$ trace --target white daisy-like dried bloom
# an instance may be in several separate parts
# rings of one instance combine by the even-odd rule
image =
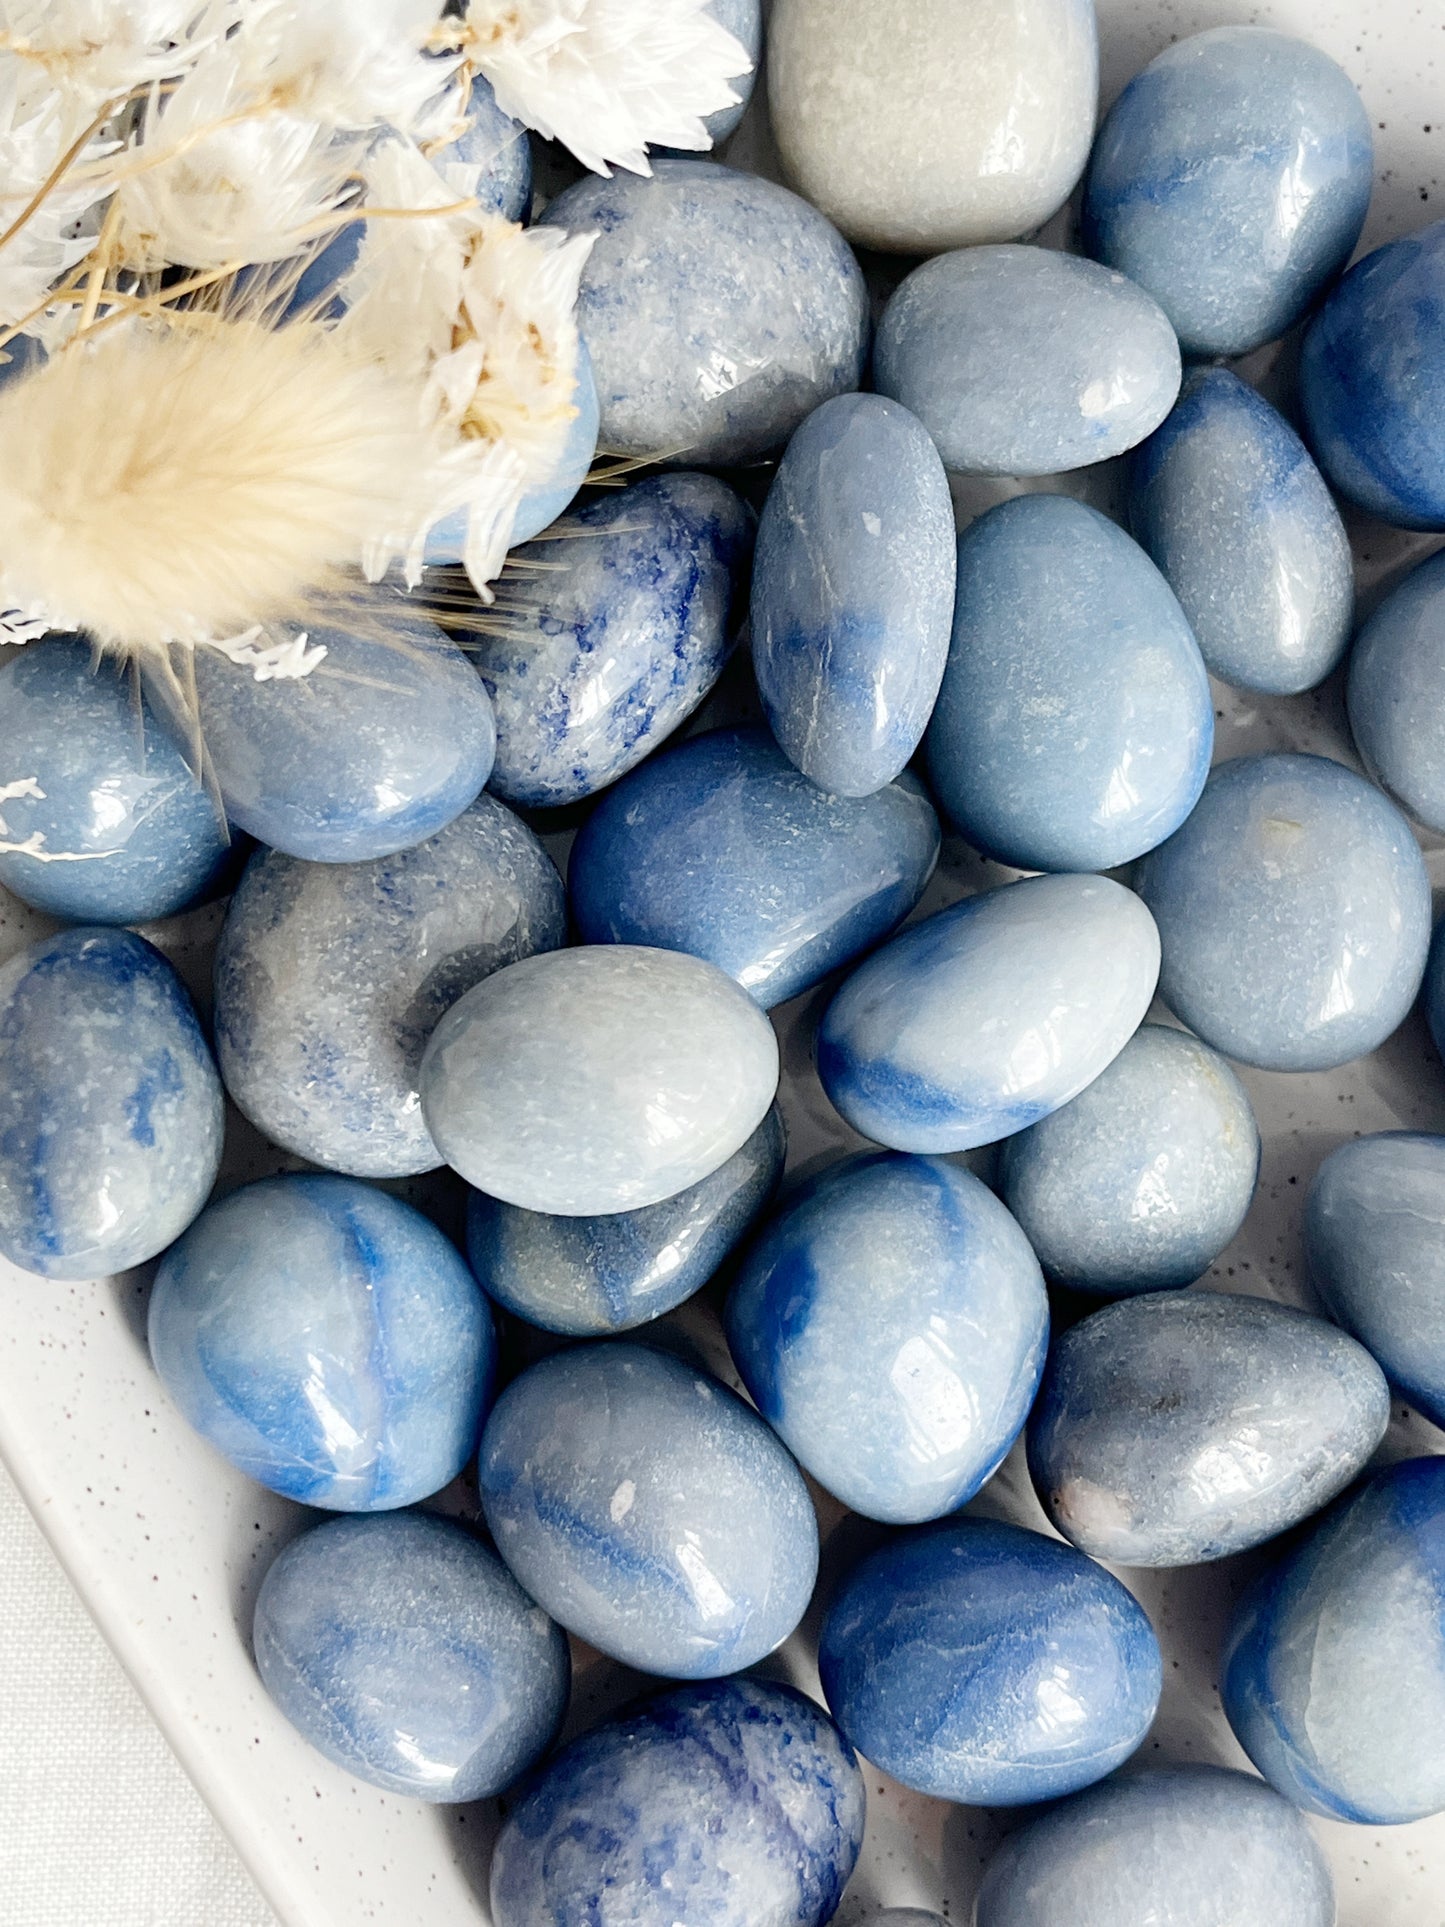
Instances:
[[[226,34],[254,0],[0,0],[0,55],[25,71],[29,81],[58,90],[92,117],[106,102],[121,100],[137,88],[179,75],[199,54]]]
[[[87,103],[77,103],[58,90],[36,85],[19,63],[0,59],[0,233],[22,223],[0,249],[0,324],[9,326],[31,315],[57,279],[90,251],[93,237],[86,218],[108,192],[107,183],[91,174],[64,180],[43,193],[77,143],[83,140],[93,119]],[[113,144],[94,138],[81,153],[86,158],[108,154]]]
[[[433,112],[458,62],[428,54],[442,9],[438,0],[269,0],[228,49],[246,83],[291,113],[336,129],[361,129],[384,125],[409,134]]]

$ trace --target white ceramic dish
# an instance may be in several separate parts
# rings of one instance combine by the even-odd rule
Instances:
[[[0,1264],[0,1451],[78,1590],[286,1927],[486,1927],[485,1882],[492,1809],[430,1809],[355,1783],[312,1753],[269,1706],[249,1659],[249,1610],[269,1559],[311,1516],[247,1483],[190,1434],[153,1379],[144,1345],[145,1275],[80,1287],[45,1283]],[[1377,130],[1378,176],[1366,247],[1445,214],[1445,16],[1436,0],[1282,0],[1256,7],[1177,0],[1099,0],[1105,102],[1168,40],[1242,18],[1304,34],[1339,59],[1360,85]],[[1324,1153],[1348,1135],[1402,1126],[1445,1132],[1445,1073],[1417,1016],[1381,1052],[1338,1073],[1298,1076],[1245,1073],[1267,1139],[1261,1186],[1247,1225],[1215,1272],[1226,1287],[1303,1303],[1298,1220],[1306,1184]],[[870,1820],[863,1860],[838,1920],[847,1927],[875,1904],[938,1906],[955,1922],[969,1919],[979,1869],[999,1829],[992,1816],[910,1796],[869,1770]],[[1167,1657],[1164,1701],[1146,1755],[1245,1764],[1219,1712],[1213,1668],[1223,1621],[1258,1555],[1171,1575],[1125,1574],[1153,1615]],[[1392,1831],[1320,1826],[1339,1886],[1341,1927],[1445,1927],[1445,1817]],[[1351,761],[1336,681],[1308,698],[1254,703],[1219,690],[1219,757],[1271,746],[1313,748]],[[778,1012],[789,1070],[785,1095],[795,1167],[854,1142],[830,1112],[808,1064],[816,996]],[[1366,602],[1438,540],[1401,535],[1361,521],[1353,529]],[[203,991],[219,914],[212,908],[150,933]],[[977,1505],[1047,1530],[1016,1454]],[[639,1682],[582,1653],[576,1718],[584,1723]],[[937,908],[984,880],[987,866],[952,844],[924,908]],[[1445,1451],[1445,1435],[1398,1407],[1384,1456]],[[230,1182],[287,1163],[241,1126],[227,1145]],[[867,1531],[821,1500],[829,1567],[855,1554]],[[7,900],[0,907],[0,956],[53,927]],[[754,111],[731,155],[767,168],[767,130]],[[779,1659],[796,1680],[816,1690],[807,1626]],[[1288,385],[1288,351],[1265,351],[1245,371],[1268,387]],[[694,1308],[683,1321],[718,1366],[725,1360],[710,1314]],[[1112,478],[1096,473],[1059,484],[1106,504]],[[1009,488],[992,484],[960,493],[963,515]],[[1445,885],[1445,847],[1426,845],[1436,888]]]

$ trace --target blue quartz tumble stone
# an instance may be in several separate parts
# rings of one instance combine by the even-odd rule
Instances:
[[[637,1927],[821,1927],[833,1918],[860,1851],[865,1817],[865,1785],[854,1754],[824,1711],[790,1686],[743,1677],[670,1692],[577,1739],[524,1785],[499,1834],[492,1862],[490,1901],[494,1927],[583,1927],[584,1923]]]
[[[1401,1461],[1376,1472],[1336,1507],[1241,1600],[1225,1643],[1220,1677],[1223,1706],[1237,1737],[1263,1777],[1296,1805],[1330,1818],[1374,1826],[1404,1824],[1445,1811],[1445,1456]]]
[[[939,1159],[882,1153],[846,1159],[794,1190],[749,1252],[726,1304],[725,1330],[741,1376],[758,1407],[807,1470],[855,1512],[890,1523],[919,1523],[954,1511],[978,1491],[1005,1456],[1026,1419],[1042,1370],[1050,1320],[1041,1271],[1024,1235],[990,1190],[969,1172]]]
[[[566,1708],[571,1665],[565,1637],[516,1584],[496,1556],[457,1524],[419,1513],[398,1512],[334,1520],[308,1531],[287,1547],[267,1572],[254,1611],[254,1650],[263,1685],[291,1724],[326,1757],[358,1778],[411,1798],[434,1803],[470,1802],[497,1794],[531,1766],[555,1738]]]
[[[490,1398],[496,1349],[490,1312],[464,1261],[441,1232],[415,1209],[360,1181],[334,1176],[288,1175],[251,1184],[210,1207],[167,1254],[157,1273],[149,1311],[149,1345],[157,1372],[186,1420],[239,1470],[283,1496],[335,1511],[366,1512],[398,1508],[434,1494],[454,1478],[472,1454]]]
[[[1169,836],[1191,811],[1206,781],[1213,744],[1213,706],[1205,667],[1189,625],[1170,587],[1143,551],[1110,520],[1069,497],[1032,493],[1000,504],[972,524],[958,542],[958,590],[947,668],[928,734],[928,769],[941,805],[971,843],[1003,864],[1034,871],[1097,871],[1128,863]]]
[[[843,1582],[827,1611],[820,1636],[819,1665],[827,1702],[847,1738],[869,1761],[916,1791],[969,1805],[1018,1805],[1057,1798],[1100,1780],[1137,1750],[1152,1723],[1163,1680],[1159,1646],[1144,1610],[1116,1579],[1069,1546],[1008,1524],[966,1518],[921,1529],[866,1558]]]
[[[797,996],[886,937],[918,902],[938,860],[940,833],[935,813],[917,780],[907,773],[867,797],[828,795],[799,773],[763,730],[738,728],[696,736],[642,765],[601,800],[573,846],[569,870],[571,902],[579,934],[588,943],[626,943],[687,951],[725,969],[766,1009]]]
[[[1423,561],[1386,597],[1362,628],[1351,653],[1347,687],[1347,709],[1356,746],[1369,773],[1417,821],[1437,833],[1445,831],[1445,631],[1445,551]]]
[[[472,74],[462,130],[432,158],[441,165],[460,165],[480,170],[476,186],[470,190],[481,211],[512,222],[524,221],[531,202],[533,171],[530,137],[526,126],[500,110],[492,86],[481,74]]]
[[[1083,221],[1087,250],[1147,288],[1168,314],[1187,353],[1202,356],[1239,356],[1279,336],[1301,318],[1350,257],[1363,226],[1373,183],[1373,147],[1368,115],[1350,78],[1332,59],[1308,42],[1266,29],[1227,25],[1168,46],[1125,88],[1099,131],[1086,181]]]
[[[823,790],[846,796],[868,796],[895,778],[914,755],[932,710],[947,655],[956,572],[954,515],[946,474],[927,431],[906,408],[877,394],[840,396],[820,407],[795,434],[771,485],[758,530],[751,604],[752,659],[760,696],[773,733],[793,763]]]
[[[64,920],[96,924],[134,924],[168,916],[190,904],[216,882],[228,855],[227,825],[152,712],[113,663],[96,663],[84,638],[51,636],[0,656],[0,739],[5,743],[6,787],[13,790],[29,778],[32,793],[10,794],[0,806],[0,884],[33,907]],[[35,841],[34,854],[14,847]]]
[[[215,1179],[221,1155],[224,1111],[220,1081],[189,996],[167,959],[137,935],[109,928],[76,928],[42,940],[0,965],[0,1253],[27,1271],[59,1279],[91,1279],[126,1270],[157,1255],[177,1238],[200,1212]]]

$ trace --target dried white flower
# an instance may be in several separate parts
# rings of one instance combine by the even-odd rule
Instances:
[[[120,101],[137,88],[178,75],[208,46],[220,39],[244,12],[248,0],[0,0],[0,57],[8,57],[23,87],[43,86],[59,91],[89,119],[108,101]]]
[[[436,105],[458,62],[427,54],[442,9],[438,0],[272,0],[229,49],[242,75],[255,90],[268,93],[283,110],[335,129],[363,129],[383,125],[411,133]]]
[[[0,324],[10,325],[30,315],[45,298],[57,278],[89,252],[94,238],[87,230],[87,217],[109,191],[104,179],[68,179],[43,192],[60,171],[68,153],[84,138],[94,118],[87,102],[78,103],[55,89],[37,85],[18,62],[0,58],[0,233],[23,222],[0,249]],[[112,144],[94,140],[82,150],[88,156],[109,152]],[[25,219],[27,209],[43,193],[43,198]]]

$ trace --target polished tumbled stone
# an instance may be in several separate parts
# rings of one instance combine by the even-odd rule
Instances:
[[[328,1169],[364,1176],[395,1176],[429,1170],[443,1162],[422,1119],[418,1078],[425,1045],[442,1014],[472,985],[523,956],[558,948],[566,939],[566,905],[560,877],[534,834],[503,805],[485,793],[434,837],[410,850],[358,864],[312,864],[267,850],[255,853],[231,902],[216,958],[215,1032],[222,1075],[233,1102],[274,1142]]]
[[[1163,954],[1159,991],[1176,1015],[1209,1043],[1241,1062],[1273,1070],[1321,1070],[1340,1065],[1376,1049],[1405,1019],[1421,983],[1430,937],[1430,884],[1419,848],[1404,818],[1374,786],[1339,764],[1313,755],[1271,754],[1234,759],[1215,768],[1192,815],[1168,842],[1142,860],[1135,884],[1158,924]]]
[[[489,1901],[496,1927],[583,1927],[676,1927],[683,1921],[707,1927],[821,1927],[832,1918],[862,1845],[865,1785],[852,1751],[822,1709],[792,1688],[748,1678],[674,1691],[576,1740],[525,1787],[501,1829],[493,1858]]]
[[[734,105],[720,109],[707,116],[704,123],[715,146],[720,144],[734,131],[741,120],[753,93],[762,46],[763,30],[761,0],[707,0],[706,11],[741,44],[751,63],[750,71],[728,77],[738,99]]]
[[[129,932],[94,927],[69,930],[35,943],[0,966],[0,1252],[23,1268],[51,1278],[86,1279],[123,1271],[159,1254],[197,1217],[214,1182],[222,1149],[223,1103],[220,1081],[189,996],[169,963],[147,943]]]
[[[1445,1456],[1407,1460],[1374,1473],[1355,1494],[1341,1501],[1240,1603],[1226,1641],[1220,1678],[1224,1709],[1246,1753],[1275,1788],[1307,1811],[1371,1826],[1407,1823],[1445,1810]]]
[[[756,1413],[720,1383],[668,1354],[620,1340],[564,1351],[532,1367],[503,1392],[482,1436],[479,1475],[483,1511],[498,1550],[524,1588],[567,1629],[628,1666],[674,1678],[711,1678],[738,1671],[769,1654],[799,1624],[817,1574],[818,1538],[812,1503],[798,1468]]]
[[[637,944],[688,951],[720,966],[767,1009],[804,991],[887,936],[918,901],[936,865],[940,840],[936,814],[916,779],[906,774],[870,796],[847,798],[825,793],[798,772],[763,730],[741,728],[697,736],[643,765],[603,798],[573,845],[568,883],[578,932],[585,942]]]
[[[1349,643],[1354,601],[1352,557],[1340,514],[1321,475],[1293,428],[1259,395],[1227,369],[1212,368],[1193,375],[1167,421],[1136,454],[1131,472],[1130,513],[1132,529],[1177,594],[1210,671],[1235,687],[1270,694],[1294,694],[1312,687],[1334,668]]]
[[[1254,1195],[1260,1159],[1260,1135],[1246,1091],[1225,1060],[1185,1031],[1144,1024],[1102,1074],[1071,1102],[1005,1143],[1000,1162],[1000,1193],[1027,1235],[1048,1275],[1077,1289],[1113,1295],[1187,1286],[1204,1273],[1239,1231]]]
[[[807,1471],[855,1512],[892,1523],[918,1523],[958,1509],[991,1477],[1022,1427],[1037,1388],[1048,1341],[1048,1304],[1039,1265],[1019,1227],[985,1185],[969,1172],[939,1159],[882,1153],[846,1159],[793,1191],[747,1254],[726,1304],[725,1326],[732,1354],[751,1397]]]
[[[820,1638],[819,1665],[828,1703],[845,1734],[868,1760],[915,1790],[969,1805],[1014,1805],[1054,1798],[1100,1780],[1137,1749],[1149,1727],[1159,1698],[1162,1670],[1158,1644],[1143,1609],[1116,1579],[1069,1546],[1011,1525],[972,1519],[937,1525],[895,1541],[862,1562],[843,1582],[827,1611]]]
[[[751,599],[751,659],[771,730],[793,763],[823,790],[847,796],[868,796],[898,775],[916,750],[933,707],[947,654],[956,575],[954,514],[946,475],[927,431],[902,405],[872,394],[837,397],[816,411],[794,435],[769,491],[759,525]]]
[[[858,388],[867,344],[867,297],[859,266],[841,236],[817,210],[775,183],[704,160],[661,159],[649,180],[626,172],[609,179],[589,177],[564,191],[548,208],[543,223],[599,235],[582,275],[577,317],[593,361],[601,410],[600,440],[610,451],[629,457],[677,457],[709,465],[745,463],[779,448],[810,411],[831,396]]]
[[[642,1209],[584,1217],[562,1217],[527,1211],[473,1190],[468,1206],[467,1247],[473,1271],[490,1297],[533,1326],[572,1336],[604,1336],[643,1325],[685,1301],[706,1284],[761,1211],[782,1173],[787,1137],[776,1105],[742,1147],[717,1170],[675,1196]]]
[[[1024,1129],[1075,1097],[1116,1057],[1144,1016],[1153,995],[1159,967],[1159,938],[1140,899],[1107,878],[1062,876],[1028,879],[965,900],[905,930],[851,974],[831,1003],[820,1027],[817,1056],[820,1078],[835,1108],[863,1135],[900,1151],[955,1151],[989,1143]]]
[[[378,1511],[407,1505],[435,1493],[453,1479],[471,1455],[490,1396],[496,1348],[490,1312],[464,1261],[442,1233],[410,1206],[356,1179],[305,1175],[263,1179],[212,1205],[163,1259],[151,1298],[148,1336],[155,1368],[187,1421],[243,1473],[287,1497],[337,1511]]]
[[[874,369],[877,388],[907,406],[927,427],[947,468],[958,473],[1045,475],[1106,460],[1136,445],[1157,428],[1175,402],[1182,375],[1178,345],[1163,313],[1149,295],[1118,274],[1080,258],[1032,246],[969,248],[936,257],[914,270],[893,294],[879,326]]]
[[[890,1909],[869,1915],[863,1927],[948,1927],[942,1916],[927,1910],[907,1908],[903,1909]]]
[[[530,138],[526,126],[500,110],[490,83],[479,72],[471,75],[465,128],[431,157],[441,165],[458,164],[479,169],[478,179],[471,192],[481,210],[514,222],[524,221],[531,201],[533,171]]]
[[[1100,129],[1087,176],[1083,229],[1089,252],[1129,275],[1160,302],[1188,353],[1237,356],[1277,337],[1299,319],[1347,261],[1361,232],[1373,184],[1373,152],[1369,118],[1351,79],[1328,55],[1302,39],[1250,26],[1226,26],[1185,39],[1165,49],[1126,87]]]
[[[1096,511],[1063,495],[1028,494],[1000,504],[972,524],[958,541],[958,585],[949,658],[927,738],[928,770],[941,805],[973,845],[1001,862],[1030,871],[1099,871],[1129,862],[1170,835],[1188,815],[1204,786],[1213,744],[1214,715],[1206,668],[1179,603],[1161,573],[1128,535]]]
[[[977,1903],[977,1927],[1191,1927],[1332,1927],[1336,1917],[1333,1883],[1323,1856],[1299,1812],[1254,1777],[1206,1764],[1122,1774],[1077,1796],[1008,1837],[989,1865]]]
[[[1349,719],[1357,750],[1370,773],[1414,819],[1435,832],[1445,831],[1445,625],[1445,554],[1436,554],[1415,568],[1378,607],[1358,635],[1350,659],[1347,693]]]
[[[531,1766],[555,1738],[566,1707],[571,1666],[565,1636],[522,1591],[495,1555],[462,1528],[441,1518],[404,1512],[332,1521],[306,1532],[280,1555],[266,1575],[255,1607],[254,1648],[261,1679],[285,1717],[321,1753],[355,1777],[411,1798],[436,1803],[468,1802],[497,1794]]]

